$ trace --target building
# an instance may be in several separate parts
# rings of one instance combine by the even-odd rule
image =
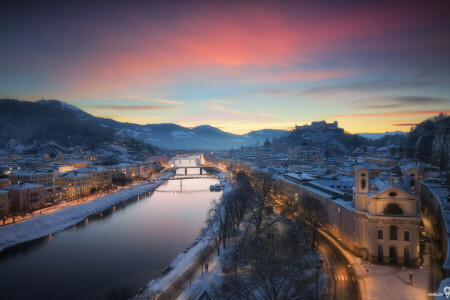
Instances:
[[[368,258],[370,262],[401,264],[419,266],[419,246],[420,212],[418,195],[414,189],[418,174],[418,168],[410,168],[408,174],[404,174],[403,182],[397,184],[392,180],[369,180],[369,169],[364,167],[357,167],[355,171],[354,205],[356,210],[355,252]],[[415,179],[411,179],[411,174],[416,175]]]
[[[91,174],[92,176],[92,187],[98,190],[102,190],[112,186],[112,170],[97,166],[92,166],[83,168],[75,170],[81,173]]]
[[[4,178],[0,179],[0,188],[1,188],[11,185],[11,183],[9,179],[7,178]]]
[[[74,169],[74,166],[66,164],[60,163],[56,163],[54,164],[48,166],[48,167],[53,169],[56,173],[63,173],[71,171]]]
[[[145,159],[147,161],[151,161],[158,162],[161,166],[166,167],[169,165],[169,157],[163,156],[152,156]]]
[[[37,171],[23,171],[13,172],[9,175],[11,183],[12,184],[28,183],[41,184],[45,186],[52,186],[53,184],[53,175],[54,175],[52,171],[41,171],[35,170]]]
[[[4,190],[0,190],[0,218],[3,218],[9,214],[9,192]]]
[[[8,191],[11,202],[9,208],[10,212],[14,211],[16,212],[21,211],[32,210],[40,208],[45,204],[44,189],[44,185],[39,184],[27,183],[21,183],[12,185],[2,188],[3,190]]]
[[[65,199],[65,194],[66,196],[65,190],[62,189],[62,188],[55,186],[45,186],[44,188],[44,192],[45,202],[48,203],[55,203]]]
[[[418,168],[409,166],[403,169],[403,180],[397,183],[389,178],[379,177],[370,178],[370,170],[365,167],[355,167],[354,190],[353,197],[346,193],[335,184],[330,184],[325,180],[316,180],[290,173],[286,174],[278,180],[281,192],[292,200],[297,201],[302,201],[313,198],[321,202],[328,213],[328,225],[326,230],[355,254],[366,258],[372,263],[386,263],[417,266],[419,262],[419,232],[421,215],[419,207],[419,197],[415,189],[419,173]]]
[[[66,173],[59,174],[54,177],[54,185],[59,188],[65,191],[65,197],[70,198],[75,198],[84,196],[90,193],[93,186],[92,184],[93,178],[92,174],[81,173],[76,171],[64,172]]]

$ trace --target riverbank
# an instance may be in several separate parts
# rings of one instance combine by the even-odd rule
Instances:
[[[194,266],[199,255],[203,251],[208,247],[212,247],[214,254],[215,250],[214,247],[209,239],[199,235],[196,239],[194,243],[187,247],[185,251],[179,254],[173,259],[169,265],[171,269],[168,273],[157,279],[150,281],[146,288],[135,296],[134,299],[141,299],[152,292],[165,292],[173,286],[175,282]],[[228,182],[228,175],[224,172],[218,172],[216,175],[220,182],[224,187],[222,196],[230,192],[233,188],[230,182]],[[194,276],[195,279],[198,276]]]
[[[0,251],[6,248],[25,242],[40,238],[63,230],[79,222],[92,215],[97,214],[114,206],[135,197],[143,195],[155,189],[165,181],[163,180],[174,175],[172,172],[165,172],[157,177],[154,183],[144,183],[124,189],[112,194],[106,195],[90,201],[76,205],[64,207],[59,210],[50,213],[39,215],[35,215],[31,218],[19,223],[7,225],[0,228]]]

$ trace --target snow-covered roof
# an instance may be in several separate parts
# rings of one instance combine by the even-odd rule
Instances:
[[[72,171],[82,172],[80,173],[87,172],[100,172],[105,171],[108,169],[98,166],[90,166],[88,167],[80,168]]]
[[[68,172],[62,173],[55,176],[56,177],[73,178],[79,178],[89,176],[93,176],[90,174],[82,173],[78,172],[70,171]]]
[[[309,180],[313,180],[316,179],[315,177],[307,173],[303,172],[299,174],[300,173],[296,173],[288,172],[290,173],[286,173],[285,176],[294,178],[295,179],[303,181]]]
[[[20,184],[16,184],[8,186],[1,188],[4,190],[19,190],[33,188],[39,187],[43,187],[45,186],[40,184],[26,183],[22,183]]]
[[[32,171],[15,171],[11,173],[11,175],[16,176],[28,176],[43,175],[47,175],[52,174],[54,173],[50,171],[34,170]]]
[[[365,165],[358,165],[353,167],[355,168],[353,169],[357,170],[361,169],[365,169],[369,170],[369,166]]]
[[[407,165],[403,165],[402,164],[401,169],[406,170],[413,169],[411,168],[420,169],[420,166],[413,164],[405,164]]]

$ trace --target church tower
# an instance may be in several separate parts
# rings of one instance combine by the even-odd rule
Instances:
[[[356,167],[355,170],[355,181],[354,192],[357,194],[365,194],[369,193],[369,169],[368,169],[364,167]]]

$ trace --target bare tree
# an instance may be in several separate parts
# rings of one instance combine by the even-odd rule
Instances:
[[[249,222],[253,224],[255,228],[255,236],[259,235],[274,224],[279,221],[279,216],[273,213],[273,205],[277,195],[276,182],[270,175],[263,172],[256,171],[251,174],[250,180],[253,190],[253,194],[250,200],[250,207],[249,211],[250,215]]]
[[[296,231],[298,227],[289,227],[285,230],[280,230],[276,227],[268,228],[266,236],[256,236],[250,240],[246,240],[233,250],[231,255],[232,271],[224,277],[224,282],[214,295],[219,299],[273,299],[290,299],[294,298],[311,299],[316,299],[315,286],[310,279],[318,260],[317,253],[312,249],[307,244]]]
[[[297,219],[304,221],[307,225],[309,229],[310,233],[310,241],[312,246],[314,246],[314,242],[317,242],[318,238],[317,233],[318,228],[325,227],[328,223],[328,214],[325,205],[319,200],[313,197],[307,196],[302,199],[301,204],[301,211],[300,209],[301,216]]]
[[[201,271],[202,277],[204,272],[204,267],[205,263],[209,260],[210,255],[210,251],[208,247],[199,253],[199,254],[196,260],[197,263],[201,265]]]

